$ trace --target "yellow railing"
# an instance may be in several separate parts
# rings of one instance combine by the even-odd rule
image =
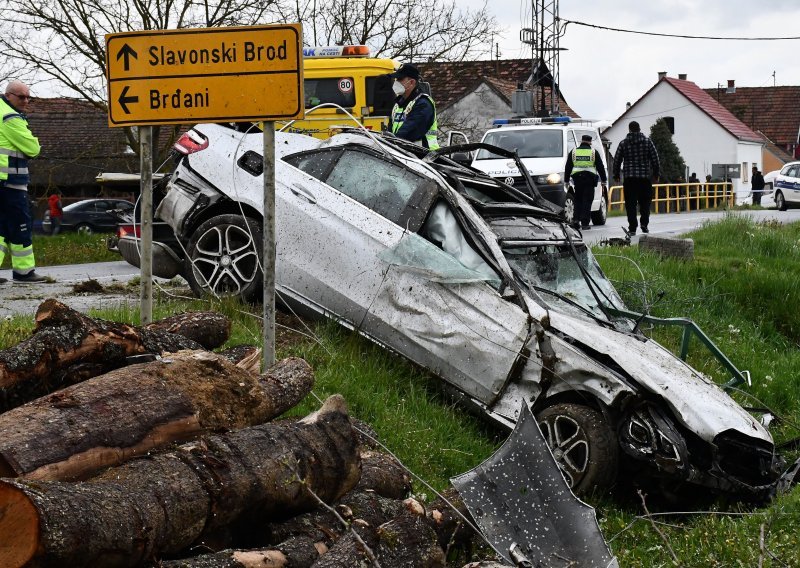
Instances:
[[[731,181],[714,183],[680,183],[658,184],[653,185],[654,192],[653,205],[650,209],[655,213],[666,213],[704,209],[711,209],[721,206],[732,206],[736,203]],[[609,187],[609,209],[624,211],[624,188],[620,185]]]

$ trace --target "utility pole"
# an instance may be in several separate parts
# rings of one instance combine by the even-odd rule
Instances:
[[[531,87],[534,103],[534,114],[541,117],[556,116],[560,114],[559,101],[560,84],[559,80],[560,68],[560,38],[564,33],[566,25],[561,23],[559,16],[559,0],[532,0],[532,28],[523,28],[520,33],[520,40],[524,43],[532,46],[532,64]]]

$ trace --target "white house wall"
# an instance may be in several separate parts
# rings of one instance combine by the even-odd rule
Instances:
[[[510,116],[511,110],[509,105],[489,87],[485,83],[481,83],[476,89],[442,112],[439,119],[440,127],[444,135],[439,142],[445,141],[446,132],[450,130],[461,130],[467,134],[471,142],[478,142],[487,130],[493,127],[493,120],[497,118],[506,118]]]
[[[754,163],[761,165],[761,145],[757,143],[741,142],[667,82],[662,81],[624,116],[617,120],[614,125],[602,134],[611,141],[611,153],[615,153],[619,143],[627,134],[629,122],[634,120],[640,123],[642,132],[649,136],[651,126],[661,117],[674,117],[674,131],[673,140],[678,147],[690,173],[695,172],[700,180],[705,180],[705,175],[712,175],[712,163],[747,164],[748,171]],[[733,180],[738,202],[744,200],[750,193],[749,170],[746,184],[743,179]]]

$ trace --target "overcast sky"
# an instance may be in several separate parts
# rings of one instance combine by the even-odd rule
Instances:
[[[600,30],[568,23],[561,41],[560,73],[561,89],[567,102],[581,117],[614,120],[624,111],[626,102],[634,102],[656,83],[658,71],[666,71],[672,78],[683,72],[701,88],[710,88],[734,79],[737,86],[757,87],[773,85],[773,70],[776,85],[800,85],[800,40],[772,41],[722,41],[663,38]],[[596,25],[650,32],[702,36],[751,37],[773,37],[800,36],[800,0],[658,0],[651,2],[636,0],[559,0],[560,18]],[[530,57],[531,50],[518,42],[520,27],[531,27],[531,0],[489,0],[488,9],[504,28],[504,37],[499,39],[501,58]],[[480,0],[457,0],[461,6],[480,6]]]

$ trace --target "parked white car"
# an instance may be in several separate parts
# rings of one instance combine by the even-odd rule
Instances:
[[[773,198],[776,206],[779,210],[784,211],[788,208],[800,206],[800,161],[794,161],[784,165],[774,179],[774,191]]]
[[[426,368],[469,405],[505,427],[513,428],[523,403],[532,409],[570,486],[579,494],[612,484],[622,468],[627,475],[690,484],[747,497],[769,493],[783,464],[766,429],[707,377],[640,332],[635,322],[617,312],[625,307],[578,232],[567,225],[559,209],[541,197],[533,184],[523,192],[487,175],[394,137],[353,131],[322,140],[295,134],[276,134],[276,290],[280,301],[306,313],[329,317]],[[181,155],[156,215],[174,228],[187,252],[184,274],[197,294],[237,294],[258,299],[262,278],[260,263],[263,191],[262,132],[243,133],[225,125],[195,125],[177,144]],[[483,149],[512,161],[529,181],[521,161],[501,148],[475,144],[465,150]]]

